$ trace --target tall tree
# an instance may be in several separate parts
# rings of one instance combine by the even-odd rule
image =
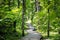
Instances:
[[[20,0],[18,0],[18,9],[20,5]]]
[[[35,11],[38,12],[38,0],[35,0]]]
[[[48,7],[48,28],[47,33],[49,35],[47,35],[49,38],[50,30],[50,9]],[[49,7],[50,1],[50,0],[48,0],[48,5]]]
[[[12,0],[8,0],[8,4],[9,8],[8,6],[10,12],[11,9],[10,8],[11,4],[10,6],[11,2],[10,1]]]
[[[25,23],[25,19],[26,7],[26,0],[22,0],[23,2],[23,6],[22,4],[23,8],[22,19],[22,36],[24,36],[24,23],[25,25],[24,21]]]

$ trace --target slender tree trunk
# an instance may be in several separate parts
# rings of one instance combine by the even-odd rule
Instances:
[[[16,19],[14,22],[14,32],[16,32]]]
[[[14,1],[14,0],[13,1],[13,7],[15,2]]]
[[[30,11],[28,14],[28,21],[30,18]]]
[[[35,11],[38,12],[38,0],[35,0]]]
[[[47,33],[49,38],[50,32],[50,20],[48,15],[48,32]]]
[[[34,13],[32,12],[31,20],[33,24]]]
[[[22,19],[22,36],[24,36],[24,26],[25,22],[24,24],[25,19],[26,7],[26,3],[25,5],[26,0],[23,0],[23,8]]]
[[[20,0],[18,0],[18,9],[20,5]]]
[[[48,26],[47,35],[49,38],[50,34],[50,16],[49,7],[48,10]],[[50,1],[48,1],[48,6],[50,3]]]
[[[10,12],[11,9],[10,8],[10,1],[12,0],[8,0],[8,2],[9,8],[8,6]]]
[[[4,0],[4,4],[5,6],[5,1],[7,0]]]
[[[32,3],[32,8],[31,12],[32,10],[31,19],[32,23],[33,23],[34,11],[33,5],[34,6]]]

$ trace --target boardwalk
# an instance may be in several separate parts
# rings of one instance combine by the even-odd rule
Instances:
[[[34,28],[30,23],[26,24],[28,25],[29,29],[25,31],[28,32],[28,35],[24,36],[21,40],[40,40],[41,36],[40,33],[39,33],[35,31],[34,30],[33,32]]]

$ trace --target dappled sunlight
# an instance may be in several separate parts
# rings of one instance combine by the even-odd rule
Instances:
[[[14,13],[18,12],[18,10],[20,9],[16,8],[11,11]]]
[[[22,37],[22,40],[42,40],[40,39],[44,40],[42,39],[49,40],[60,40],[60,0],[56,1],[58,0],[0,0],[0,40],[20,40]]]
[[[3,19],[0,19],[1,22]]]
[[[57,32],[50,32],[51,35],[55,35],[59,33]]]
[[[31,20],[27,20],[26,23],[31,23]]]
[[[18,13],[17,12],[21,11],[22,7],[22,5],[20,8],[16,8],[12,9],[13,14],[14,13]]]

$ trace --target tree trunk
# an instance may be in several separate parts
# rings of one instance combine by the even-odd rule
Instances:
[[[16,32],[16,21],[14,21],[14,32]]]
[[[22,19],[22,36],[24,36],[24,26],[25,22],[24,24],[25,19],[26,7],[26,3],[25,5],[26,0],[23,0],[23,8]]]
[[[35,11],[38,12],[38,0],[35,0]]]
[[[18,0],[18,9],[20,5],[20,0]]]
[[[48,26],[47,35],[49,38],[50,32],[50,16],[49,7],[48,10]],[[50,1],[48,1],[48,6],[50,3]]]
[[[10,12],[11,8],[10,10],[10,5],[11,1],[10,3],[11,0],[8,0],[8,4],[9,8],[8,6]]]

